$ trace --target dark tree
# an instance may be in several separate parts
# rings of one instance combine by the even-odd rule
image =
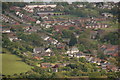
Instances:
[[[77,42],[77,40],[74,34],[73,35],[72,33],[71,38],[69,42],[69,46],[74,46]]]

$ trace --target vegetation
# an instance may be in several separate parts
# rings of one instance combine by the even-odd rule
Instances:
[[[16,73],[17,74],[21,74],[19,73],[25,72],[31,70],[31,66],[30,66],[23,62],[21,58],[15,55],[8,53],[4,54],[0,54],[1,57],[2,55],[2,64],[3,62],[2,67],[2,71],[3,75],[12,75]]]
[[[7,36],[10,34],[3,33],[2,36],[2,54],[0,54],[0,58],[2,55],[3,59],[4,60],[2,60],[4,64],[2,65],[3,69],[3,78],[92,78],[104,78],[109,78],[111,79],[120,77],[120,73],[110,70],[109,71],[101,69],[100,66],[93,62],[88,60],[87,59],[88,56],[84,58],[85,57],[80,57],[80,58],[73,56],[75,57],[72,57],[68,56],[73,54],[63,54],[70,50],[74,46],[78,48],[81,54],[83,53],[85,55],[91,55],[88,57],[94,57],[99,60],[99,59],[104,60],[107,62],[113,63],[115,65],[120,66],[119,62],[120,60],[120,59],[117,55],[116,57],[112,56],[111,57],[104,54],[104,50],[103,52],[100,48],[100,46],[109,44],[112,45],[118,45],[119,43],[119,39],[120,33],[116,30],[118,30],[118,24],[116,18],[118,15],[117,7],[116,6],[110,10],[111,9],[104,8],[104,9],[96,7],[93,7],[93,5],[87,2],[82,3],[76,2],[69,4],[66,2],[58,2],[60,3],[54,2],[58,5],[57,6],[54,13],[64,13],[67,15],[49,16],[51,15],[47,16],[51,19],[63,19],[67,20],[62,24],[61,22],[59,23],[51,24],[47,23],[44,23],[44,19],[38,16],[35,20],[40,20],[44,26],[40,26],[38,23],[36,26],[35,22],[29,22],[31,23],[30,28],[28,31],[23,28],[23,25],[27,26],[24,24],[20,23],[20,25],[10,25],[9,23],[5,23],[3,24],[7,26],[7,28],[11,28],[10,30],[14,33],[15,33],[19,40],[15,41],[10,41],[10,36]],[[79,18],[88,18],[92,19],[92,17],[97,18],[101,18],[101,13],[103,13],[104,12],[108,12],[113,14],[114,15],[113,19],[109,18],[111,19],[104,21],[98,21],[99,23],[108,24],[111,26],[109,28],[93,29],[87,29],[81,26],[84,25],[75,19]],[[3,1],[3,13],[4,11],[8,11],[9,7],[16,6],[23,8],[26,4],[31,4],[29,3],[10,3],[8,2],[4,3]],[[52,26],[56,25],[72,24],[78,26],[79,29],[77,29],[73,26],[68,28],[68,29],[55,30],[54,27],[46,28],[44,27],[48,24]],[[40,47],[44,49],[43,52],[33,54],[34,51],[33,51],[35,47]],[[50,53],[44,51],[49,48],[53,51],[50,54],[53,56],[41,56],[41,54],[48,54]],[[40,30],[36,30],[35,32],[29,31],[34,25],[34,27],[39,26]],[[51,63],[52,67],[49,65],[47,65],[51,67],[47,67],[41,66],[41,63]],[[30,17],[35,16],[35,14],[29,13],[23,9],[23,13],[32,16]],[[79,7],[80,4],[87,5],[84,7]],[[98,5],[103,5],[102,1],[101,3],[96,3],[98,7]],[[74,18],[76,23],[71,23]],[[48,40],[46,37],[46,35],[50,37]],[[59,64],[59,63],[63,64],[60,67]],[[94,23],[88,23],[91,25]],[[63,66],[64,63],[67,66]],[[45,37],[46,40],[42,39]],[[85,25],[87,23],[89,22],[85,22]],[[56,43],[54,42],[57,41]]]

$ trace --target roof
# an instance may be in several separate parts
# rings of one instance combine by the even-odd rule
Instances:
[[[33,49],[36,51],[44,51],[44,48],[40,47],[38,47]]]
[[[52,66],[51,63],[41,63],[41,66],[44,67],[51,67]]]
[[[76,56],[84,56],[84,54],[82,53],[76,53]]]
[[[74,47],[71,48],[71,51],[75,51],[80,50],[78,48],[74,46]]]

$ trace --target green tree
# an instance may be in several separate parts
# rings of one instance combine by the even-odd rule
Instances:
[[[77,42],[77,40],[74,34],[72,34],[69,42],[69,46],[74,46]]]

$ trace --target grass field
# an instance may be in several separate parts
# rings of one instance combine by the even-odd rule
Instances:
[[[18,74],[22,72],[25,72],[31,69],[31,66],[28,65],[21,61],[21,57],[20,59],[18,56],[11,54],[0,54],[0,58],[2,55],[2,74],[7,75],[12,75],[16,73]]]
[[[74,15],[59,15],[57,16],[52,16],[52,18],[64,18],[62,19],[71,18],[72,19],[78,17]]]

